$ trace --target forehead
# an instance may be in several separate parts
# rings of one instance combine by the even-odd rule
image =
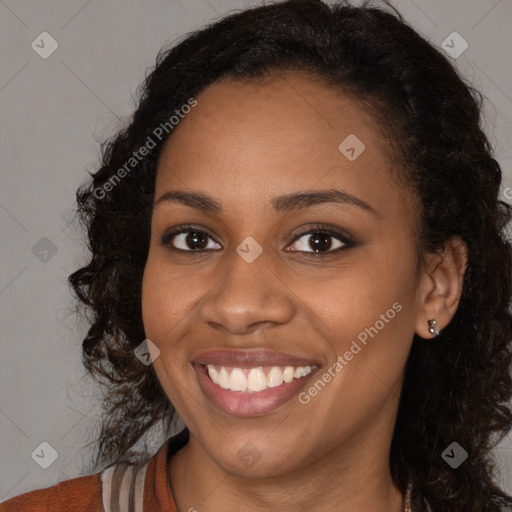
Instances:
[[[203,90],[197,98],[198,104],[180,123],[165,145],[159,160],[155,197],[171,188],[202,190],[227,202],[250,203],[260,202],[268,204],[271,197],[301,190],[340,188],[376,204],[382,203],[382,192],[399,197],[406,193],[394,177],[384,138],[374,118],[353,99],[309,76],[289,73],[259,83],[228,81],[215,83]]]

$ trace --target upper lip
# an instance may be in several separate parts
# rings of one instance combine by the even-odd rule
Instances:
[[[220,349],[202,352],[198,354],[193,358],[192,362],[198,364],[212,364],[222,366],[245,368],[276,366],[312,366],[318,364],[313,360],[295,356],[290,354],[269,350],[233,350]]]

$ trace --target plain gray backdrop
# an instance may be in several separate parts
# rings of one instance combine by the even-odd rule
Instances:
[[[86,328],[72,312],[73,302],[65,279],[86,260],[82,236],[70,222],[76,188],[87,178],[86,169],[96,170],[99,156],[99,142],[124,125],[134,109],[134,95],[161,46],[233,10],[262,3],[239,0],[52,0],[0,0],[0,45],[2,49],[0,73],[0,242],[0,322],[2,329],[0,371],[0,500],[84,474],[90,461],[90,448],[85,445],[94,435],[98,409],[94,388],[83,376],[80,347]],[[512,199],[512,122],[512,61],[511,0],[394,0],[394,4],[414,28],[443,51],[443,40],[459,52],[468,44],[464,52],[452,60],[470,82],[486,95],[484,122],[505,175],[503,198]],[[512,436],[506,437],[497,450],[501,485],[512,494]],[[55,450],[57,457],[46,470],[39,465],[52,461],[52,451],[44,442]]]

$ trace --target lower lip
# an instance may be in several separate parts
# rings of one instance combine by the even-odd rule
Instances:
[[[208,375],[206,366],[202,364],[193,364],[194,368],[196,372],[201,389],[204,393],[217,408],[226,413],[236,416],[257,416],[266,414],[272,412],[280,406],[293,398],[318,371],[319,367],[312,369],[312,372],[306,376],[299,379],[293,379],[291,382],[257,392],[246,392],[232,391],[221,387],[213,382]]]

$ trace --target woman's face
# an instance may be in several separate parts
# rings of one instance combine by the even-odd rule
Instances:
[[[158,164],[150,248],[144,275],[142,305],[146,336],[161,350],[153,365],[165,392],[190,431],[206,461],[237,475],[283,474],[332,455],[360,453],[362,445],[370,457],[386,452],[392,432],[405,364],[420,313],[414,214],[410,193],[395,181],[392,165],[374,119],[348,97],[306,76],[286,73],[265,84],[215,83],[197,97],[198,104],[180,123],[165,146]],[[182,224],[191,225],[173,237],[168,234]],[[212,379],[208,374],[208,364],[213,365]]]

